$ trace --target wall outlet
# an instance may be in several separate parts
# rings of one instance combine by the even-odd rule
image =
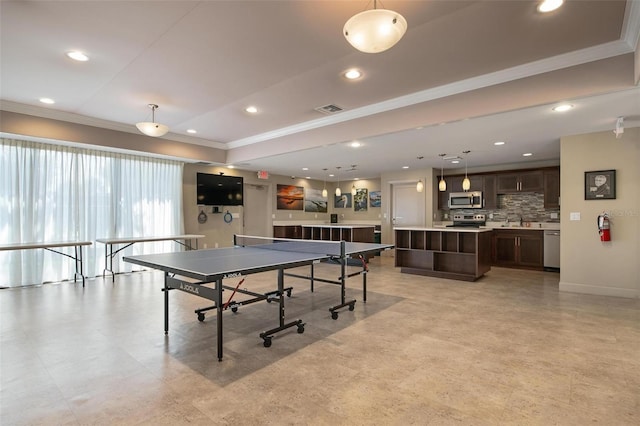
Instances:
[[[315,219],[319,218],[318,217],[317,212],[315,215]]]
[[[288,216],[290,220],[292,218],[292,214],[290,212]]]
[[[580,221],[581,219],[581,217],[580,212],[571,212],[570,215],[570,220],[573,221]]]
[[[204,243],[203,248],[205,249],[209,248],[208,247],[207,243]]]
[[[218,248],[219,247],[218,242],[215,242],[214,247],[214,248]]]
[[[489,216],[490,219],[493,219],[494,218],[494,214],[492,213],[490,213]]]
[[[272,214],[272,219],[275,219],[276,217],[276,215],[274,214]]]
[[[550,214],[550,218],[553,219],[558,219],[558,214],[559,213],[553,212],[551,213]]]

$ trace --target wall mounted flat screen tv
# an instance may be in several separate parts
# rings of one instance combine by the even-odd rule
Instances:
[[[243,205],[243,178],[235,176],[226,176],[219,174],[197,173],[196,183],[197,187],[197,204],[211,206],[234,206]]]

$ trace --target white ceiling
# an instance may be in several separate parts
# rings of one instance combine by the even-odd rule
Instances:
[[[340,34],[345,21],[354,14],[373,6],[365,1],[69,1],[0,1],[1,70],[0,95],[3,109],[136,133],[135,122],[150,120],[149,102],[160,105],[155,118],[172,129],[164,138],[227,150],[227,163],[249,170],[266,170],[270,173],[323,179],[327,172],[358,165],[353,177],[372,178],[403,168],[441,167],[439,154],[458,155],[467,149],[470,167],[559,160],[559,137],[614,129],[617,117],[623,116],[628,127],[640,126],[640,89],[634,83],[634,53],[640,31],[640,1],[567,1],[561,9],[543,16],[536,11],[537,1],[384,1],[383,6],[401,13],[408,21],[408,32],[395,47],[378,55],[356,52]],[[71,61],[63,54],[76,48],[91,56],[85,64]],[[365,73],[359,81],[349,82],[340,75],[353,66]],[[314,109],[331,103],[344,109],[327,117]],[[559,102],[570,102],[576,107],[564,115],[550,111]],[[56,104],[46,107],[37,102],[40,97],[54,98]],[[243,110],[250,104],[261,111],[252,117]],[[355,150],[346,144],[358,139],[363,146]],[[192,128],[198,131],[196,138],[185,131]],[[499,140],[507,142],[501,148],[492,144]]]

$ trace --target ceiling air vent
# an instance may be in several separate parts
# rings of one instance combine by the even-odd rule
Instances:
[[[339,112],[343,110],[342,108],[338,106],[333,104],[328,104],[330,105],[327,105],[315,108],[316,111],[329,115],[332,114]]]

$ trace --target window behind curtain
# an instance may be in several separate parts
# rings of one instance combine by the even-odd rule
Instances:
[[[94,241],[93,245],[84,248],[84,271],[88,277],[101,275],[104,267],[104,245],[95,243],[95,238],[157,236],[183,234],[182,191],[182,163],[173,161],[9,139],[0,139],[0,244],[23,242],[43,242],[77,240]],[[72,279],[75,269],[74,260],[40,249],[32,250],[0,252],[0,286],[9,287]],[[174,242],[158,242],[134,245],[120,252],[113,269],[120,272],[129,272],[132,266],[121,261],[123,255],[138,254],[177,250]],[[70,254],[73,248],[60,249]]]

